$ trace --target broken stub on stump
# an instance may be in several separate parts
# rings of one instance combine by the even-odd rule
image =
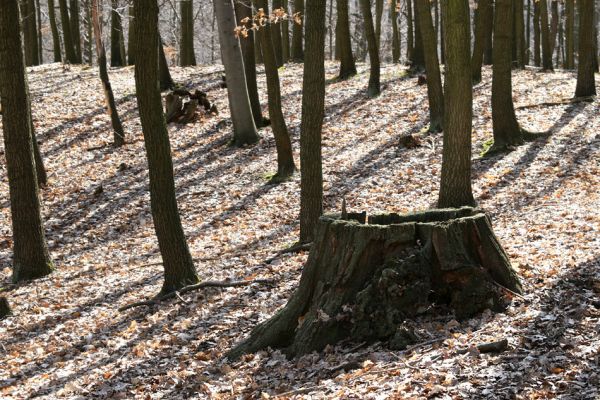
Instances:
[[[349,338],[359,342],[366,341],[389,340],[396,348],[405,346],[415,339],[404,326],[405,320],[427,312],[433,304],[447,304],[459,319],[468,318],[486,309],[501,311],[507,306],[510,292],[522,293],[522,288],[505,252],[494,235],[489,217],[480,209],[466,208],[433,210],[407,215],[390,214],[370,216],[366,224],[366,213],[354,214],[348,213],[344,219],[334,216],[323,216],[320,220],[312,247],[297,290],[283,309],[270,319],[255,328],[249,338],[231,350],[227,356],[231,359],[269,347],[281,348],[289,357],[321,350],[327,345]]]

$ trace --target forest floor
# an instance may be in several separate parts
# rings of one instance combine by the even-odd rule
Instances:
[[[526,108],[516,112],[524,128],[533,131],[550,131],[552,135],[526,144],[505,155],[481,159],[482,146],[491,138],[490,69],[484,70],[484,82],[474,87],[473,188],[478,204],[491,214],[495,231],[523,281],[526,296],[515,298],[505,314],[488,313],[459,323],[451,315],[425,316],[415,320],[421,344],[402,352],[387,350],[385,342],[361,346],[351,343],[328,347],[324,352],[289,361],[278,351],[264,351],[231,363],[222,355],[285,303],[297,285],[307,253],[282,255],[269,264],[264,261],[298,239],[299,177],[275,186],[267,184],[267,176],[276,170],[275,146],[270,129],[265,129],[258,145],[239,149],[228,146],[231,137],[226,90],[219,89],[220,67],[172,68],[175,81],[206,91],[222,112],[188,125],[169,127],[181,218],[202,280],[273,278],[274,285],[197,291],[155,306],[118,312],[118,307],[156,295],[163,278],[149,205],[148,178],[142,134],[135,104],[133,68],[112,69],[111,79],[127,135],[125,148],[112,149],[109,119],[104,111],[102,90],[95,69],[53,64],[29,69],[35,127],[49,174],[49,186],[41,192],[49,247],[58,269],[49,277],[18,287],[10,286],[11,240],[8,188],[4,161],[0,167],[0,279],[15,315],[0,322],[0,398],[216,398],[494,398],[564,398],[593,399],[600,395],[600,109],[598,102]],[[407,212],[435,205],[441,166],[442,134],[424,134],[428,114],[425,88],[399,66],[387,65],[382,68],[383,94],[374,100],[366,98],[367,66],[360,64],[358,76],[346,82],[335,82],[336,64],[327,64],[326,118],[323,135],[325,212],[339,212],[344,196],[350,210]],[[515,106],[532,105],[571,97],[575,87],[574,72],[543,73],[531,69],[514,72]],[[290,65],[281,70],[284,111],[298,160],[302,66]],[[506,338],[510,349],[500,354],[457,353],[457,349]],[[419,136],[422,146],[410,149],[400,146],[398,136],[409,133]]]

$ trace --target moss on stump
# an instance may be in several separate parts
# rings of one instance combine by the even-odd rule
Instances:
[[[359,341],[389,340],[396,347],[411,340],[410,334],[403,326],[403,321],[426,311],[434,303],[448,304],[459,319],[468,318],[486,309],[500,311],[508,305],[504,288],[517,293],[522,293],[520,282],[492,229],[489,217],[479,209],[467,207],[458,209],[433,210],[407,215],[390,214],[370,216],[367,221],[364,214],[349,214],[343,219],[338,216],[324,216],[320,220],[312,247],[297,290],[283,309],[270,319],[255,328],[249,338],[231,350],[227,356],[231,359],[269,347],[282,348],[290,357],[321,350],[327,345],[349,338]]]

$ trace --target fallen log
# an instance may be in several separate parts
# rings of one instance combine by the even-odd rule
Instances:
[[[479,209],[466,207],[458,209],[433,210],[407,215],[390,214],[370,216],[365,222],[333,216],[322,217],[318,225],[314,241],[297,290],[283,309],[253,330],[250,337],[232,349],[226,356],[231,359],[269,347],[280,348],[291,357],[321,350],[326,346],[348,338],[357,342],[370,342],[387,340],[398,349],[417,340],[405,326],[405,320],[430,311],[432,304],[447,304],[454,312],[458,320],[468,318],[486,309],[502,311],[511,299],[502,288],[521,294],[522,290],[519,280],[492,229],[489,217]]]

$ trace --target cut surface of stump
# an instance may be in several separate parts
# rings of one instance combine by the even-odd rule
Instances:
[[[323,216],[319,222],[315,238],[298,287],[286,306],[270,319],[255,328],[249,338],[231,350],[227,356],[231,359],[269,347],[283,349],[286,354],[293,356],[321,350],[327,345],[349,338],[356,341],[388,340],[397,347],[408,344],[415,338],[404,327],[405,320],[426,312],[434,304],[447,304],[459,319],[468,318],[486,309],[502,311],[508,303],[506,294],[510,292],[521,293],[522,288],[505,252],[494,235],[489,217],[479,209],[466,207],[458,209],[433,210],[406,215],[390,214],[371,216],[365,221],[366,214],[346,214],[344,220],[338,216]]]
[[[0,297],[0,319],[2,319],[12,314],[11,311],[9,304],[6,298],[4,297]]]

